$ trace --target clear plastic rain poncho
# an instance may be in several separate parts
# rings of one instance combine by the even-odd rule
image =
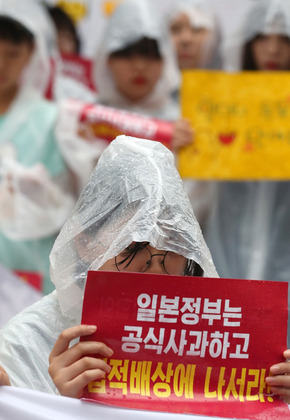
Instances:
[[[243,50],[246,43],[254,39],[257,35],[262,34],[266,35],[273,34],[284,35],[290,37],[290,0],[262,0],[260,1],[256,1],[250,9],[238,31],[230,37],[224,46],[224,68],[229,71],[241,71],[242,63]]]
[[[203,268],[205,276],[218,276],[187,197],[184,191],[182,183],[174,164],[174,158],[171,152],[158,142],[120,136],[105,150],[80,197],[73,212],[59,234],[51,253],[51,278],[57,288],[54,292],[12,319],[0,333],[0,363],[5,368],[13,385],[31,388],[53,393],[55,388],[48,374],[48,357],[57,338],[63,329],[80,323],[85,283],[88,270],[97,270],[107,260],[118,254],[133,241],[147,241],[156,248],[175,252],[195,261]]]
[[[174,120],[178,118],[179,114],[179,109],[175,102],[171,99],[171,92],[177,89],[179,84],[179,73],[173,50],[168,40],[163,22],[158,19],[155,9],[145,0],[126,0],[118,6],[108,22],[105,30],[102,42],[100,43],[101,47],[96,56],[95,71],[95,81],[98,92],[98,101],[103,104],[159,118]],[[141,40],[144,37],[150,38],[156,40],[163,60],[163,67],[162,74],[152,93],[147,97],[136,103],[132,104],[117,91],[110,71],[108,67],[108,58],[111,53],[121,50]]]
[[[0,16],[10,18],[20,23],[34,35],[34,48],[31,58],[22,75],[19,85],[18,93],[6,113],[0,116],[0,261],[6,266],[12,269],[37,272],[43,274],[48,278],[48,257],[56,234],[60,229],[73,205],[73,199],[66,191],[68,181],[66,169],[56,143],[54,135],[54,128],[57,111],[56,105],[43,100],[43,94],[48,82],[50,70],[50,57],[49,24],[45,25],[46,17],[41,7],[37,2],[30,0],[0,0]]]
[[[208,35],[203,44],[199,62],[197,68],[210,69],[217,69],[221,67],[220,46],[221,39],[220,32],[217,21],[214,15],[213,10],[207,0],[175,0],[172,4],[167,16],[167,21],[168,29],[170,32],[170,27],[173,21],[180,15],[185,14],[189,19],[192,28],[196,30],[200,29],[204,29],[208,31]]]
[[[214,196],[210,209],[210,214],[205,233],[206,239],[219,273],[222,277],[248,279],[283,281],[290,282],[290,266],[289,262],[290,244],[290,182],[277,182],[264,180],[255,182],[218,182],[214,187]],[[245,20],[245,33],[239,36],[246,42],[249,38],[248,27],[249,21],[254,26],[251,30],[252,37],[263,29],[269,33],[276,30],[283,31],[290,27],[290,4],[289,0],[277,1],[259,1]],[[282,25],[278,29],[278,23]]]

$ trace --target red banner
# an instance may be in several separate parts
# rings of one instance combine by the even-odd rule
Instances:
[[[112,141],[119,135],[123,134],[134,137],[145,138],[151,140],[159,141],[165,145],[170,146],[173,135],[173,123],[163,120],[154,119],[149,117],[105,106],[88,104],[84,106],[80,114],[80,132],[92,134],[93,137],[100,138],[108,141]]]
[[[284,361],[282,354],[286,348],[287,324],[287,283],[277,282],[169,276],[137,273],[96,272],[89,272],[85,293],[82,324],[97,325],[97,332],[86,339],[104,342],[115,351],[111,359],[105,359],[112,368],[106,379],[90,383],[83,396],[84,399],[117,406],[149,410],[254,419],[281,419],[290,418],[288,406],[279,398],[273,395],[265,381],[271,365]],[[275,311],[268,305],[275,300]]]

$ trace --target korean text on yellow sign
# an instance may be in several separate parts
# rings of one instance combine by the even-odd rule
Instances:
[[[182,150],[179,155],[179,168],[181,176],[190,178],[230,180],[245,179],[290,179],[290,72],[246,72],[231,74],[214,71],[185,71],[183,75],[181,98],[183,116],[190,120],[195,130],[195,139],[193,145]]]

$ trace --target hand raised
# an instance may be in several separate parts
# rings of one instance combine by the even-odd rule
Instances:
[[[65,330],[61,333],[54,346],[49,358],[49,373],[54,383],[58,389],[61,395],[77,398],[80,398],[85,387],[92,381],[102,379],[110,372],[111,368],[105,361],[99,358],[89,356],[97,354],[101,357],[112,357],[113,351],[102,342],[88,341],[79,342],[71,347],[69,347],[71,341],[79,337],[90,335],[96,331],[96,326],[79,325]]]

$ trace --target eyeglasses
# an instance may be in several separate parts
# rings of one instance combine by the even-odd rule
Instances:
[[[163,259],[159,262],[163,267],[166,274],[173,275],[184,275],[186,269],[187,261],[185,257],[169,251],[165,251],[165,253],[156,253],[152,254],[148,247],[149,243],[146,242],[142,243],[135,242],[133,243],[117,256],[115,258],[115,265],[118,271],[142,272],[146,272],[149,268],[152,262],[152,258],[157,256]]]

